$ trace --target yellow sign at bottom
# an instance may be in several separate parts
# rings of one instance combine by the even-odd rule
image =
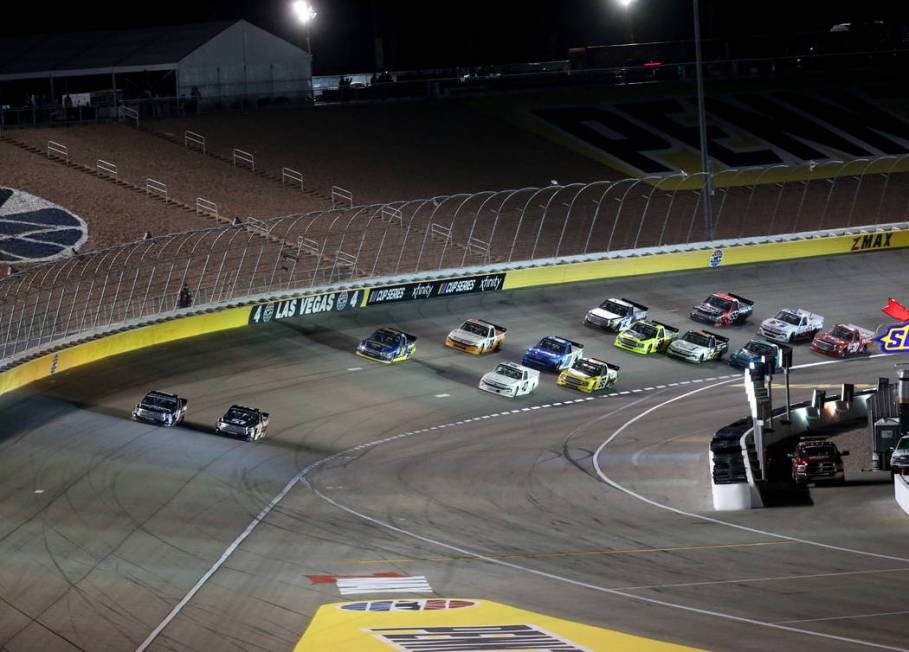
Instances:
[[[409,652],[413,651],[430,652],[458,649],[480,652],[484,650],[531,652],[541,650],[567,652],[633,651],[638,652],[673,652],[696,650],[692,648],[565,620],[485,600],[483,599],[418,599],[368,600],[330,604],[321,606],[293,652]]]

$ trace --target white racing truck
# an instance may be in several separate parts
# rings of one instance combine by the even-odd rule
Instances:
[[[819,331],[823,329],[824,320],[823,316],[799,308],[795,309],[784,308],[779,311],[775,317],[764,320],[760,325],[759,334],[769,340],[780,342],[811,341]]]
[[[481,379],[479,385],[479,390],[513,398],[533,392],[539,384],[540,375],[539,371],[511,362],[503,362],[498,364],[494,370],[484,375]]]

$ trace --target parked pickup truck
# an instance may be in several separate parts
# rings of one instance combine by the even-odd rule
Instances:
[[[822,480],[843,483],[845,479],[842,457],[849,455],[849,451],[839,451],[833,442],[826,440],[814,438],[807,438],[798,442],[793,452],[789,454],[792,461],[792,480],[797,484],[805,484]]]
[[[762,321],[758,332],[766,339],[779,342],[809,341],[813,340],[816,334],[823,328],[824,320],[823,316],[799,308],[795,309],[784,308],[779,311],[775,317]]]

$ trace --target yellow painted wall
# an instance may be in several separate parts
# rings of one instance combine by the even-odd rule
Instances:
[[[684,270],[707,269],[713,250],[705,249],[696,251],[660,254],[630,258],[624,258],[511,271],[507,274],[503,289],[507,290],[533,286],[632,276]],[[719,269],[728,266],[820,256],[909,247],[909,230],[893,231],[887,247],[883,246],[886,234],[882,235],[879,247],[861,249],[863,236],[836,236],[789,242],[747,245],[723,248],[723,257]],[[853,246],[860,247],[853,252]]]
[[[58,352],[45,355],[8,370],[0,374],[0,395],[19,388],[52,374],[122,353],[163,343],[247,325],[250,307],[242,307],[213,313],[191,316],[151,325],[89,341]]]

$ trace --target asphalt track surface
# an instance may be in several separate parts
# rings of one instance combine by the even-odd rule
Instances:
[[[611,335],[582,327],[583,311],[608,296],[627,296],[651,306],[651,316],[688,329],[687,308],[713,290],[733,290],[757,301],[754,321],[729,331],[735,348],[751,337],[758,321],[785,304],[871,327],[886,321],[880,310],[888,295],[906,298],[908,252],[898,251],[434,300],[237,330],[129,354],[66,373],[0,400],[0,650],[163,650],[292,650],[320,604],[344,600],[333,583],[313,583],[306,575],[396,573],[426,576],[436,596],[484,598],[589,624],[713,650],[906,648],[905,584],[909,574],[908,518],[896,507],[889,482],[872,473],[850,478],[845,487],[811,488],[812,506],[718,514],[711,510],[706,445],[715,429],[745,413],[745,393],[724,362],[695,366],[657,356],[640,356],[613,348]],[[589,400],[545,377],[534,396],[514,401],[477,392],[477,379],[500,359],[514,359],[546,333],[564,335],[622,367],[616,395]],[[793,375],[798,400],[812,383],[870,382],[893,373],[893,357],[869,357],[802,368]],[[354,345],[374,327],[394,324],[420,336],[415,359],[390,368],[354,357]],[[477,359],[442,347],[446,332],[471,315],[508,326],[508,340],[500,354]],[[165,430],[128,419],[136,399],[151,387],[177,392],[190,399],[187,425]],[[213,435],[212,423],[233,401],[258,406],[272,413],[270,437],[255,445]],[[796,365],[829,362],[802,345],[796,350]]]

